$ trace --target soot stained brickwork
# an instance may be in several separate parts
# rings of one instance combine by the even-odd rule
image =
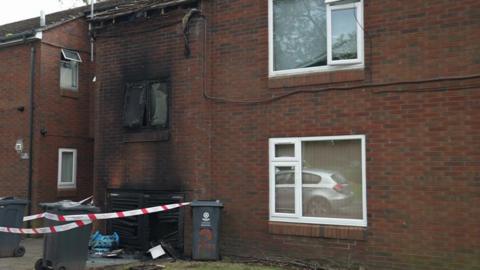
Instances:
[[[268,1],[205,1],[201,7],[208,21],[206,48],[204,41],[204,20],[197,18],[191,24],[191,58],[184,58],[182,30],[179,22],[185,11],[110,25],[98,31],[97,101],[95,156],[95,193],[100,200],[106,187],[135,187],[186,191],[189,199],[219,199],[225,202],[222,230],[222,253],[246,256],[283,256],[350,266],[362,265],[369,269],[475,269],[479,267],[479,211],[480,143],[478,132],[480,125],[479,78],[418,83],[413,81],[442,77],[478,74],[480,67],[480,24],[477,1],[408,1],[365,1],[365,69],[274,78],[268,78]],[[348,134],[366,134],[367,204],[368,226],[364,228],[273,223],[269,221],[268,139],[275,137],[331,136]],[[171,116],[169,129],[130,131],[122,126],[124,86],[127,82],[168,77],[171,89]],[[216,102],[204,98],[204,89],[212,96],[235,100],[257,100],[297,91],[304,91],[278,100],[254,104]],[[353,86],[349,91],[318,91],[332,87]],[[372,87],[371,84],[410,81],[402,84]],[[187,254],[191,228],[185,228]]]

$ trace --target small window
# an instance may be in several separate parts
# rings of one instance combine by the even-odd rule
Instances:
[[[61,50],[60,73],[60,88],[65,89],[76,91],[78,90],[79,72],[79,65],[82,61],[80,56],[78,52],[73,51],[64,49]]]
[[[80,55],[78,52],[65,49],[62,49],[62,55],[65,60],[69,61],[82,62]]]
[[[168,125],[168,89],[166,83],[155,81],[141,81],[143,82],[128,83],[125,90],[124,111],[124,126],[128,128],[142,128],[155,127],[166,128]]]
[[[72,149],[60,148],[58,158],[58,188],[76,188],[76,181],[77,151],[76,149]]]
[[[359,25],[358,18],[361,17],[360,10],[361,8],[359,4],[351,3],[353,4],[335,5],[328,5],[327,10],[327,34],[328,38],[327,42],[328,56],[328,65],[341,65],[356,64],[361,62],[360,55],[360,51],[362,48],[360,41],[362,30]]]
[[[269,0],[269,72],[270,76],[297,74],[309,72],[326,71],[363,67],[363,0],[326,1],[320,0]]]
[[[273,138],[269,140],[270,144],[270,220],[284,222],[324,224],[331,225],[361,226],[367,226],[366,203],[365,139],[365,135],[349,135],[345,136],[285,138]],[[278,158],[275,150],[281,148],[288,142],[296,149],[289,150],[291,158]]]
[[[275,146],[275,157],[294,157],[294,144],[278,144],[276,145]]]
[[[295,213],[295,170],[296,172],[295,166],[276,166],[275,169],[275,191],[274,189],[275,197],[275,208],[274,212],[282,214],[291,214]]]

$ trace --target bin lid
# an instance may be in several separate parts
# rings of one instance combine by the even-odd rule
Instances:
[[[195,200],[189,205],[192,207],[222,207],[224,206],[222,202],[219,200]]]
[[[21,204],[25,205],[29,203],[29,201],[27,200],[22,199],[14,197],[0,197],[0,205],[8,205],[17,204]]]
[[[47,203],[40,203],[39,205],[44,208],[47,209],[53,209],[65,211],[75,211],[94,212],[98,212],[99,210],[98,208],[92,205],[82,205],[81,203],[72,201],[70,200],[62,200],[62,201]]]

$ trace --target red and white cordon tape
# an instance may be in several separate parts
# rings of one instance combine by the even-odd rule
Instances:
[[[46,234],[53,233],[62,232],[66,231],[85,226],[91,223],[91,221],[83,221],[79,220],[77,221],[61,225],[45,227],[37,228],[18,228],[4,227],[0,227],[0,232],[18,234]]]
[[[0,232],[20,234],[43,234],[67,231],[87,225],[96,220],[101,220],[121,218],[141,215],[145,215],[169,210],[185,206],[191,204],[188,202],[184,203],[179,203],[157,206],[146,208],[125,211],[105,213],[98,213],[74,215],[59,215],[46,212],[39,214],[24,217],[23,221],[29,221],[42,218],[58,221],[75,221],[67,224],[38,228],[22,228],[0,227]]]

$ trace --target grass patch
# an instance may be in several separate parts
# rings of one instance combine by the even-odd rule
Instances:
[[[285,268],[266,266],[261,264],[239,263],[225,261],[221,262],[209,262],[187,261],[163,262],[158,262],[156,263],[152,262],[142,265],[119,266],[105,269],[126,270],[158,270],[162,269],[169,270],[223,270],[280,270]]]
[[[278,268],[272,267],[259,265],[245,264],[238,263],[216,262],[176,262],[170,263],[163,264],[167,267],[164,269],[181,270],[187,270],[191,269],[202,270],[213,270],[217,269],[228,270],[279,270],[282,268]]]

